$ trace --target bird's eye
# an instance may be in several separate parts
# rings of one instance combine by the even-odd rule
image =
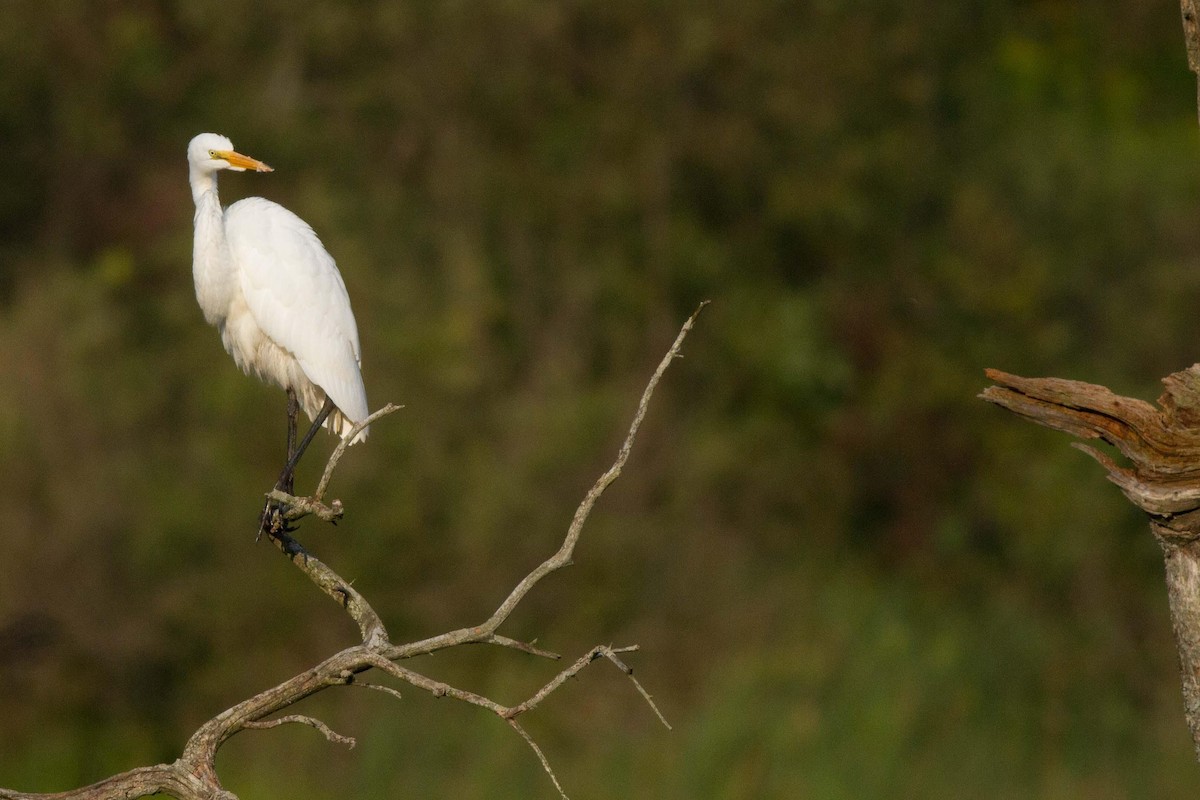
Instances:
[[[213,150],[208,150],[209,154],[211,158],[215,158],[216,156],[215,151]]]

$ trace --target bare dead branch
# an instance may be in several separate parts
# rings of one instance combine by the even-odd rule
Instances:
[[[273,489],[265,495],[270,500],[275,501],[282,510],[281,516],[289,522],[297,521],[308,515],[313,515],[325,522],[336,523],[344,516],[344,507],[340,500],[334,500],[328,506],[311,497],[293,496],[279,489]]]
[[[638,651],[639,647],[635,645],[616,649],[606,648],[600,653],[619,669],[623,671],[663,725],[669,730],[674,730],[654,702],[652,697],[634,676],[632,667],[628,666],[615,655],[619,653]]]
[[[675,341],[650,378],[614,464],[596,481],[577,509],[559,551],[527,575],[484,624],[401,645],[391,645],[381,619],[367,601],[344,579],[309,552],[286,530],[268,531],[271,542],[321,589],[343,606],[361,630],[363,643],[346,648],[313,667],[226,710],[202,725],[186,743],[182,756],[175,763],[135,769],[76,790],[54,794],[32,794],[0,789],[0,800],[126,800],[165,792],[181,800],[238,800],[234,794],[222,788],[215,770],[216,753],[227,740],[245,730],[273,728],[286,723],[306,724],[322,733],[330,741],[353,746],[354,739],[334,732],[320,720],[304,715],[271,716],[330,686],[358,686],[401,697],[393,687],[356,680],[359,675],[374,668],[439,697],[448,697],[487,709],[506,721],[530,746],[561,796],[566,796],[544,753],[514,717],[533,709],[562,684],[600,656],[606,658],[627,674],[661,720],[663,715],[617,655],[637,649],[600,646],[563,671],[522,704],[510,708],[479,694],[426,677],[394,662],[464,644],[493,644],[548,659],[559,659],[559,654],[498,634],[496,630],[542,577],[568,564],[586,518],[603,491],[621,473],[658,381],[679,351],[704,303],[685,323]],[[317,491],[311,499],[271,495],[276,502],[319,516],[342,512],[337,501],[326,507],[320,502],[333,470],[345,449],[339,446],[331,457]],[[390,404],[366,419],[363,426],[400,408]]]
[[[516,721],[516,717],[533,709],[566,682],[599,658],[607,659],[625,673],[665,727],[671,727],[648,693],[634,677],[632,668],[623,663],[617,654],[636,651],[638,646],[615,648],[599,644],[561,672],[529,698],[520,704],[506,707],[484,696],[446,684],[401,666],[382,656],[373,654],[367,656],[368,662],[374,667],[437,697],[450,697],[488,710],[505,720],[521,735],[533,750],[562,797],[566,796],[546,756],[529,734]],[[372,685],[380,689],[391,688]]]
[[[313,717],[305,715],[286,715],[268,720],[249,721],[243,724],[246,729],[268,729],[291,723],[306,725],[315,729],[324,735],[326,739],[332,743],[343,744],[352,749],[356,744],[356,740],[352,737],[341,735],[329,728],[327,724]]]
[[[389,694],[398,699],[403,699],[402,693],[392,687],[381,684],[371,683],[364,681],[353,680],[347,684],[350,686],[359,687],[378,691]]]
[[[327,594],[346,610],[358,626],[364,643],[372,645],[385,645],[388,641],[388,635],[382,620],[369,603],[353,586],[320,560],[311,554],[293,537],[285,531],[268,530],[268,537],[285,556]]]
[[[507,709],[498,703],[483,696],[430,678],[401,666],[380,655],[370,654],[367,662],[372,666],[431,694],[436,697],[449,697],[484,708],[503,717]]]
[[[395,645],[384,651],[388,659],[400,660],[468,643],[484,641],[491,637],[535,585],[548,575],[570,564],[572,555],[586,521],[593,507],[606,488],[619,476],[632,448],[635,439],[659,380],[675,358],[679,357],[682,345],[698,316],[709,301],[703,301],[682,326],[676,338],[648,381],[637,407],[634,418],[613,464],[594,484],[576,509],[565,538],[558,551],[524,577],[488,619],[478,626],[464,628],[404,645]]]
[[[73,790],[55,793],[27,793],[4,789],[0,789],[0,797],[4,800],[110,800],[139,798],[159,794],[168,794],[184,800],[238,800],[236,795],[220,787],[219,782],[209,783],[189,773],[185,765],[178,761],[171,764],[162,764],[137,768],[115,775],[93,784]]]
[[[557,660],[561,659],[561,655],[538,647],[532,642],[526,643],[496,634],[493,634],[480,643],[488,643],[503,646],[543,658],[553,660]]]
[[[623,442],[614,463],[595,483],[587,493],[575,512],[564,541],[558,552],[544,562],[523,579],[494,613],[481,627],[492,632],[508,618],[517,605],[539,581],[547,575],[570,564],[574,549],[581,534],[582,529],[596,502],[611,483],[620,475],[631,451],[635,438],[647,411],[651,399],[660,379],[673,360],[679,356],[680,350],[698,315],[709,302],[704,301],[683,325],[672,345],[653,373],[638,404],[633,421]]]
[[[672,728],[654,702],[651,696],[633,676],[633,669],[625,664],[616,654],[620,653],[633,652],[639,649],[636,645],[615,649],[610,646],[598,645],[561,672],[526,701],[508,709],[507,716],[513,718],[534,708],[569,679],[573,678],[589,664],[602,657],[610,661],[627,676],[664,726],[668,729]]]
[[[341,439],[328,460],[323,474],[312,497],[313,502],[320,504],[327,489],[333,473],[347,447],[362,430],[379,419],[403,408],[405,406],[388,403],[383,407],[371,414],[364,420],[354,426],[349,433]]]
[[[1128,462],[1126,466],[1092,446],[1072,443],[1103,466],[1110,480],[1148,516],[1151,530],[1163,552],[1168,599],[1180,663],[1186,717],[1196,753],[1200,759],[1200,364],[1163,379],[1166,389],[1157,407],[1138,399],[1121,397],[1102,386],[1054,378],[1025,378],[990,369],[986,374],[994,383],[979,396],[1039,424],[1088,440],[1109,442]]]
[[[541,749],[535,741],[521,725],[514,718],[508,718],[506,721],[525,741],[535,754],[558,792],[562,800],[569,800],[549,762]]]

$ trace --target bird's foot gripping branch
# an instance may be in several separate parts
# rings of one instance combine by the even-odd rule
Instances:
[[[266,494],[267,501],[260,532],[269,534],[288,533],[292,531],[292,524],[307,516],[312,515],[324,521],[336,524],[344,514],[344,508],[340,500],[335,499],[326,504],[324,499],[334,472],[350,443],[354,442],[359,432],[366,429],[375,421],[400,410],[403,406],[389,403],[352,427],[341,439],[331,455],[313,494],[309,496],[296,496],[276,487]]]
[[[1040,424],[1088,440],[1099,439],[1113,446],[1129,463],[1120,465],[1112,456],[1086,444],[1073,445],[1103,465],[1109,477],[1149,518],[1151,531],[1163,549],[1169,604],[1180,660],[1186,719],[1200,758],[1200,364],[1163,379],[1166,389],[1156,406],[1139,399],[1118,396],[1105,387],[1057,378],[1025,378],[990,369],[986,374],[996,384],[985,389],[980,397]]]

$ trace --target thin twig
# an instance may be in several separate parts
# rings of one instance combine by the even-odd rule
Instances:
[[[394,688],[386,685],[354,680],[346,685],[374,690],[389,694],[398,699],[403,699],[402,694]]]
[[[506,707],[488,698],[427,677],[397,664],[377,653],[368,652],[365,657],[366,663],[437,697],[449,697],[489,710],[504,719],[518,731],[534,751],[561,795],[566,797],[545,755],[530,736],[516,721],[516,717],[533,709],[566,682],[599,658],[606,658],[626,675],[667,730],[671,727],[649,694],[633,675],[633,669],[624,663],[617,655],[638,650],[636,645],[618,648],[598,644],[570,666],[563,670],[532,696],[518,705]],[[372,684],[361,684],[351,681],[351,685],[362,685],[387,691],[391,688]]]
[[[577,508],[562,545],[556,553],[527,574],[486,621],[478,626],[462,628],[416,642],[394,646],[382,652],[390,659],[399,660],[429,653],[467,643],[488,640],[538,582],[551,573],[571,563],[572,554],[587,519],[593,507],[606,488],[618,477],[627,459],[658,382],[674,359],[678,357],[683,343],[698,316],[709,301],[703,301],[682,326],[675,340],[653,373],[642,394],[630,427],[614,462],[589,490]]]
[[[674,730],[653,700],[651,696],[634,676],[632,667],[627,666],[617,657],[616,653],[632,652],[639,649],[636,645],[615,649],[606,647],[601,649],[600,654],[617,666],[630,680],[663,725],[669,730]]]
[[[371,414],[367,418],[356,424],[346,436],[342,437],[329,459],[323,474],[311,499],[316,503],[320,503],[327,489],[334,470],[348,446],[361,431],[375,421],[403,408],[405,406],[388,403],[383,407]]]
[[[323,722],[313,717],[305,715],[287,715],[268,720],[245,721],[242,726],[248,729],[270,729],[284,724],[293,723],[306,725],[315,729],[322,733],[329,742],[343,744],[352,749],[356,744],[356,740],[352,737],[345,736],[334,731]]]
[[[538,647],[532,642],[527,643],[496,634],[492,634],[491,636],[481,642],[485,644],[494,644],[506,647],[540,657],[552,660],[558,660],[562,658],[560,654]]]
[[[541,748],[537,745],[535,741],[515,719],[509,718],[506,721],[514,730],[518,732],[534,752],[541,763],[543,768],[550,778],[563,800],[569,800]]]
[[[533,750],[561,797],[567,798],[548,760],[540,748],[532,738],[516,721],[511,709],[480,695],[448,685],[402,667],[382,657],[370,660],[374,666],[418,688],[424,689],[437,697],[451,697],[487,709],[503,719],[521,735]]]
[[[609,646],[597,645],[570,666],[563,670],[527,700],[509,708],[506,717],[513,718],[533,709],[568,680],[574,677],[589,664],[602,657],[610,661],[628,677],[664,726],[668,729],[672,728],[654,702],[651,696],[633,676],[633,669],[618,658],[617,654],[636,651],[637,645],[614,649]]]
[[[569,564],[583,527],[595,503],[611,483],[620,475],[632,448],[636,435],[645,416],[652,396],[662,375],[678,355],[684,340],[691,329],[695,320],[708,301],[704,301],[683,325],[672,345],[657,367],[649,380],[637,407],[634,418],[614,463],[594,484],[576,510],[564,541],[558,552],[534,570],[521,581],[482,627],[493,632],[511,613],[528,592],[545,576]]]

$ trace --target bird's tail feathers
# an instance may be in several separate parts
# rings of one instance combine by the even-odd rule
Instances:
[[[344,439],[349,436],[356,423],[343,414],[340,409],[335,408],[324,423],[324,428]],[[351,445],[365,441],[369,435],[370,425],[362,430],[350,441]]]

